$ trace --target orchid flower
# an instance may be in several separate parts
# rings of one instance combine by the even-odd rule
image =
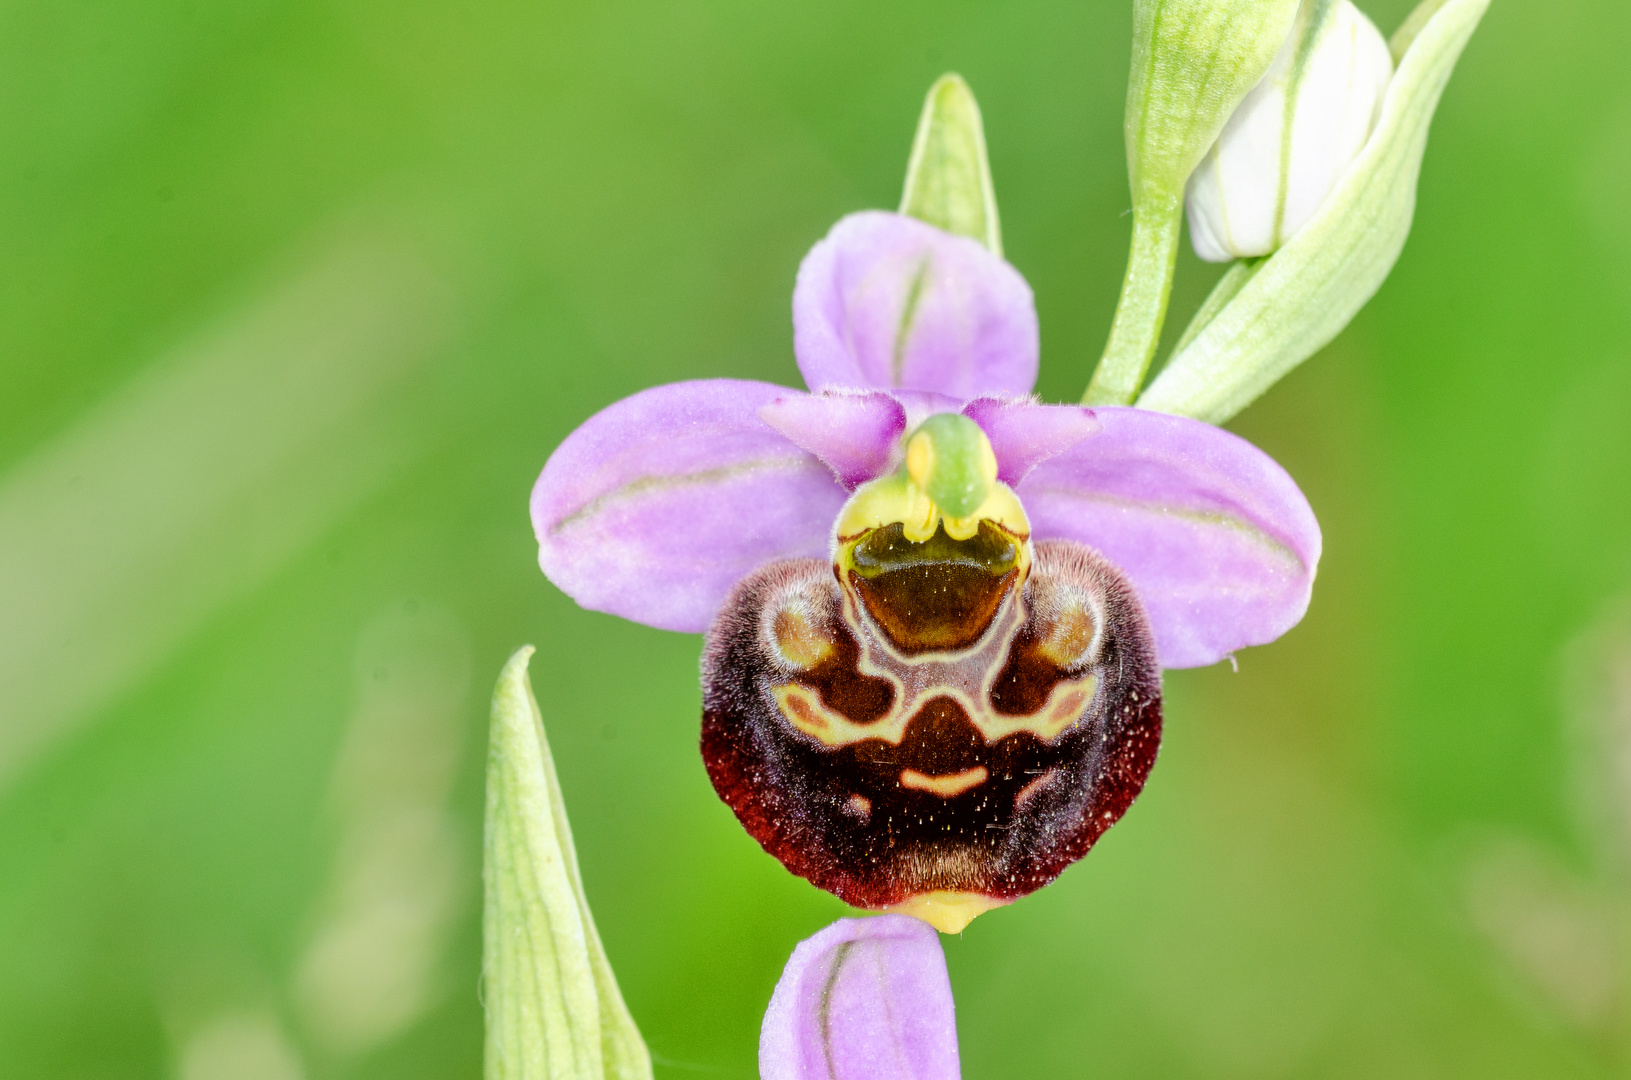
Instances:
[[[1313,512],[1287,473],[1247,441],[1204,422],[1137,409],[1044,405],[1029,395],[1038,369],[1038,329],[1031,291],[1019,272],[979,241],[900,214],[873,211],[846,216],[804,258],[793,295],[794,354],[809,391],[723,378],[658,386],[611,405],[576,429],[546,462],[530,507],[545,575],[581,605],[668,630],[705,633],[703,754],[716,789],[755,838],[790,869],[859,908],[909,910],[948,930],[1051,881],[1127,809],[1152,765],[1160,733],[1160,668],[1200,666],[1281,635],[1304,615],[1322,543]]]
[[[591,416],[552,453],[532,492],[531,515],[545,575],[580,605],[662,629],[704,634],[702,754],[714,787],[752,837],[791,871],[878,917],[841,920],[796,948],[765,1016],[759,1057],[763,1080],[955,1080],[959,1072],[951,992],[934,927],[946,933],[1053,880],[1123,814],[1144,785],[1161,737],[1161,669],[1206,665],[1285,633],[1306,612],[1322,546],[1318,523],[1294,481],[1265,453],[1218,426],[1333,336],[1382,281],[1408,233],[1416,173],[1433,108],[1488,0],[1426,0],[1391,39],[1391,76],[1373,130],[1300,231],[1269,258],[1237,261],[1203,305],[1160,376],[1138,397],[1165,316],[1185,184],[1282,51],[1305,0],[1137,0],[1127,130],[1135,215],[1129,270],[1106,352],[1079,407],[1035,399],[1040,339],[1030,286],[1005,259],[977,107],[962,80],[948,75],[929,91],[899,213],[868,211],[842,218],[802,261],[792,299],[794,356],[806,390],[726,378],[648,388]],[[488,1013],[487,1075],[494,1079],[650,1080],[651,1062],[594,931],[522,649],[509,662],[495,695],[488,787],[484,972]]]

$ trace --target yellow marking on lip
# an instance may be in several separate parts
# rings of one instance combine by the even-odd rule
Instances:
[[[1036,713],[1030,715],[1010,716],[990,712],[974,717],[974,722],[988,742],[993,743],[1006,736],[1027,731],[1046,743],[1056,739],[1080,718],[1092,701],[1097,689],[1097,676],[1090,674],[1080,679],[1062,680],[1053,687],[1046,702]]]
[[[910,789],[926,791],[947,799],[957,796],[985,782],[990,774],[985,766],[977,766],[957,773],[938,776],[929,776],[912,769],[903,769],[899,780],[900,786]]]
[[[818,695],[799,685],[789,684],[775,688],[773,692],[780,710],[784,716],[796,729],[829,745],[841,745],[836,741],[834,729],[836,717],[820,703]]]
[[[1010,900],[1000,899],[972,892],[937,890],[914,896],[899,904],[887,906],[884,911],[909,915],[928,923],[940,932],[946,934],[959,934],[975,917],[987,911],[1009,904]]]
[[[871,738],[898,745],[903,741],[907,725],[927,700],[944,695],[960,705],[989,746],[1014,733],[1029,732],[1045,743],[1057,739],[1079,719],[1092,702],[1097,689],[1097,676],[1090,674],[1078,680],[1063,680],[1053,688],[1046,703],[1034,715],[1010,716],[979,707],[972,696],[959,688],[944,686],[925,687],[905,701],[899,700],[881,719],[862,726],[824,705],[818,691],[798,683],[788,683],[771,688],[772,694],[784,718],[796,729],[835,750]]]
[[[1092,609],[1079,598],[1072,598],[1053,618],[1051,627],[1037,646],[1041,655],[1062,668],[1073,668],[1087,658],[1095,639],[1097,627]]]
[[[865,725],[857,724],[825,705],[816,690],[796,683],[790,683],[772,688],[772,693],[782,714],[796,729],[830,747],[840,748],[868,739],[883,738],[898,743],[900,737],[878,723]]]

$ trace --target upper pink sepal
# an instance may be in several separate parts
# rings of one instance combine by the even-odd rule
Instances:
[[[793,298],[794,348],[800,370],[812,391],[835,387],[933,391],[963,400],[986,394],[1025,395],[1033,388],[1038,368],[1038,332],[1032,292],[1020,273],[975,240],[951,234],[912,218],[880,211],[868,211],[844,217],[806,256],[799,270]]]

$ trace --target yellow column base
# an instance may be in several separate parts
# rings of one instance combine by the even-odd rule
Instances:
[[[1010,901],[970,892],[935,891],[915,896],[902,903],[885,908],[884,912],[910,915],[926,922],[944,934],[959,934],[975,917],[987,911],[1007,905]]]

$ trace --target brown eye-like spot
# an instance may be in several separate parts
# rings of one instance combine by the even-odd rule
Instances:
[[[772,639],[781,659],[792,669],[808,670],[834,653],[834,645],[831,635],[823,632],[811,624],[809,612],[791,604],[776,610],[772,627]]]
[[[811,737],[830,742],[851,740],[856,726],[872,725],[888,711],[895,698],[894,686],[886,679],[864,675],[858,669],[860,650],[854,634],[842,619],[837,585],[823,563],[780,564],[786,572],[757,577],[753,600],[760,629],[760,656],[774,696],[788,722]]]
[[[1046,884],[1088,849],[1131,804],[1153,763],[1160,734],[1160,680],[1148,624],[1135,594],[1113,566],[1081,544],[1050,542],[1035,545],[1025,578],[1017,558],[989,614],[974,603],[968,616],[986,621],[965,651],[910,654],[895,637],[918,633],[913,607],[896,610],[904,628],[891,632],[868,604],[865,615],[846,600],[831,566],[810,559],[774,564],[741,582],[709,632],[704,659],[703,756],[715,788],[756,840],[794,872],[856,906],[945,914],[943,929]],[[956,556],[917,567],[925,596],[942,587],[954,593],[963,570],[1001,569]],[[884,541],[866,553],[872,583],[892,572],[890,543]],[[953,620],[955,604],[928,607],[928,621]]]
[[[1027,590],[1030,616],[1014,639],[1007,660],[993,684],[991,698],[994,709],[1001,714],[1020,717],[1038,716],[1057,707],[1062,687],[1093,666],[1100,642],[1099,633],[1105,596],[1095,577],[1092,564],[1079,562],[1079,554],[1056,543],[1049,546],[1049,570],[1036,574]]]
[[[1039,614],[1046,625],[1036,639],[1035,647],[1040,655],[1063,669],[1077,668],[1089,660],[1097,629],[1097,621],[1091,608],[1091,600],[1084,590],[1050,583],[1055,596],[1048,612]]]

